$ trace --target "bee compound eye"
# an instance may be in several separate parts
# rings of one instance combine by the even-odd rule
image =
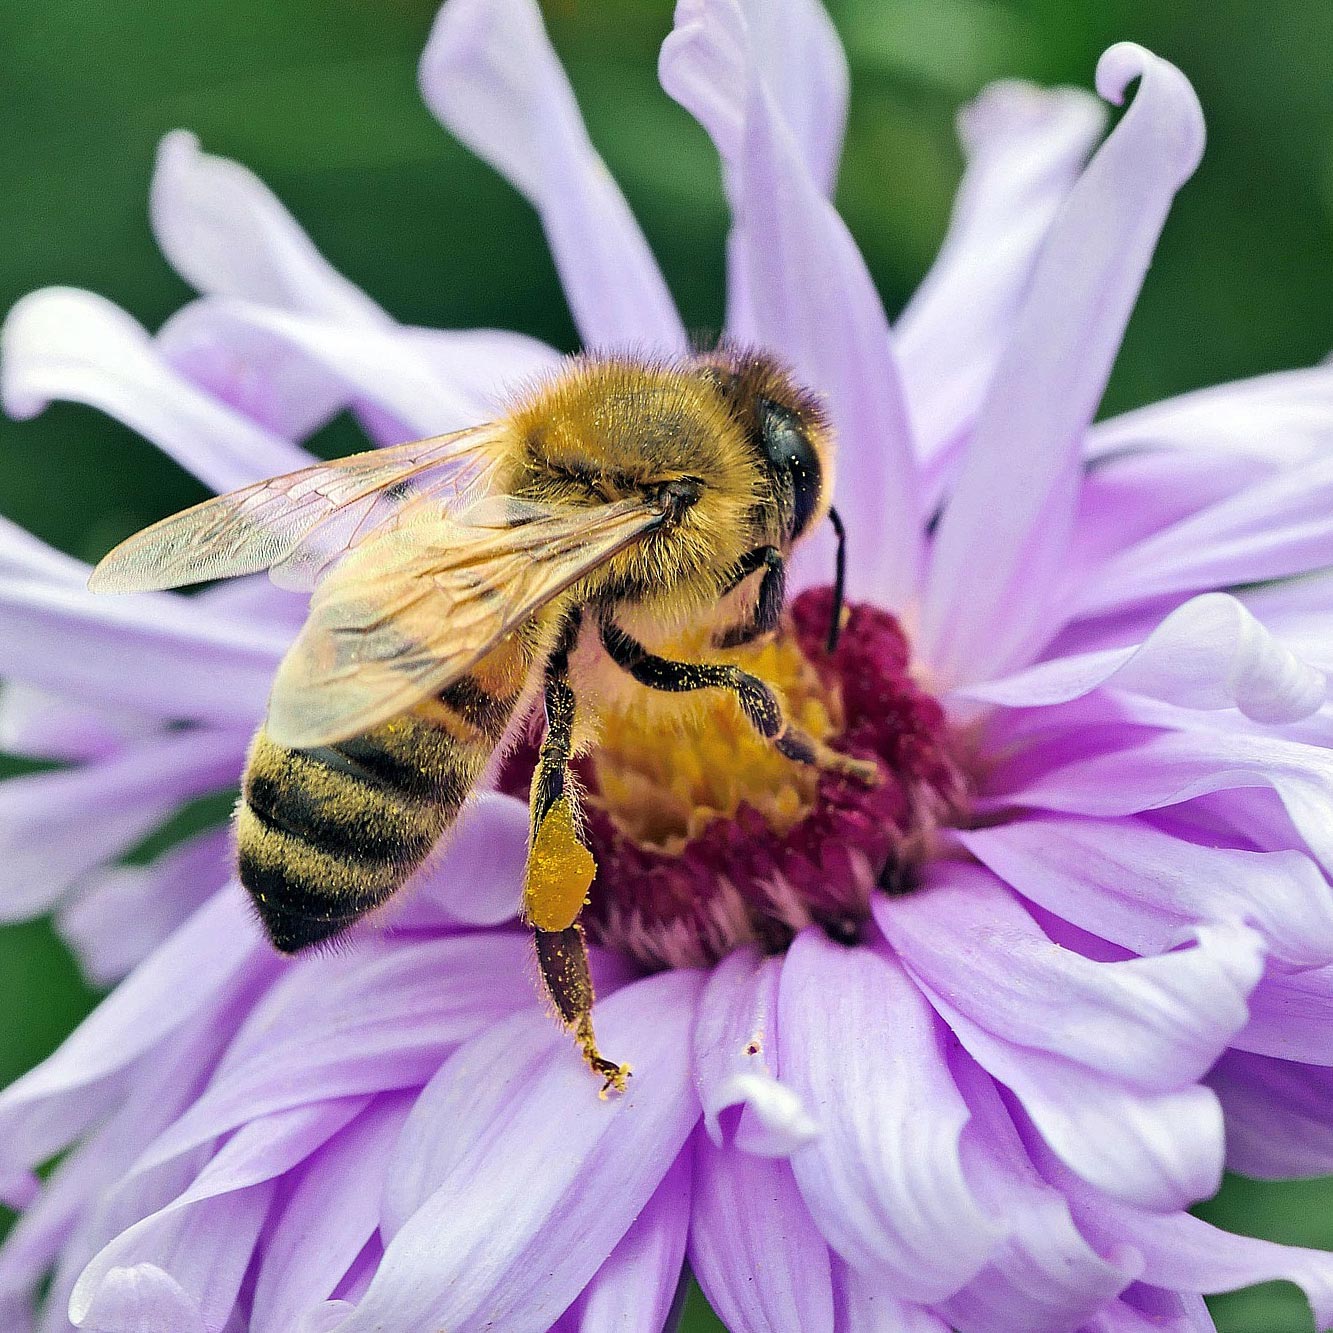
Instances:
[[[766,399],[760,401],[759,420],[761,439],[766,456],[775,472],[790,483],[793,497],[792,537],[803,532],[818,505],[822,480],[819,461],[800,418],[795,412],[779,403]]]

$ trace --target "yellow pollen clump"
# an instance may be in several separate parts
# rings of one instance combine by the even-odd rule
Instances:
[[[786,758],[756,732],[729,691],[715,688],[680,694],[638,692],[601,712],[598,739],[591,758],[597,791],[587,799],[606,812],[624,835],[651,849],[676,855],[715,818],[733,818],[743,803],[755,809],[776,832],[784,833],[810,812],[816,798],[820,771]],[[779,694],[788,721],[821,743],[841,733],[843,720],[840,698],[827,690],[789,632],[768,642],[725,651],[711,650],[699,642],[672,645],[664,654],[682,660],[731,662],[762,679]]]

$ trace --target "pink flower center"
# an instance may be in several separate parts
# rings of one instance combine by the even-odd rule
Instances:
[[[772,642],[722,654],[779,688],[791,719],[817,739],[851,756],[877,761],[882,780],[877,786],[792,763],[755,735],[731,698],[718,691],[651,697],[602,716],[596,748],[576,765],[585,789],[586,832],[599,867],[583,920],[591,939],[653,968],[706,966],[744,942],[776,952],[812,922],[849,943],[857,938],[877,888],[898,892],[912,884],[914,868],[931,852],[936,828],[955,819],[965,801],[966,781],[941,705],[911,677],[909,642],[893,615],[868,606],[852,606],[833,656],[824,650],[832,591],[818,588],[796,598],[780,635]],[[505,787],[523,793],[531,757],[520,752],[506,768]]]

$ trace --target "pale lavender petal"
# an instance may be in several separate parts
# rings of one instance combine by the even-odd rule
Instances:
[[[1227,1233],[1183,1212],[1161,1214],[1128,1205],[1090,1188],[1053,1164],[1043,1166],[1069,1198],[1075,1217],[1084,1233],[1101,1245],[1128,1244],[1141,1253],[1145,1264],[1142,1280],[1147,1284],[1187,1292],[1217,1293],[1276,1279],[1285,1279],[1300,1285],[1311,1303],[1319,1329],[1333,1324],[1333,1254]]]
[[[753,59],[797,145],[810,176],[823,195],[831,196],[836,182],[846,115],[848,78],[845,54],[827,11],[818,0],[743,0],[722,6],[704,0],[678,0],[673,29],[662,45],[659,70],[664,89],[706,127],[730,173],[739,159],[744,132],[748,45],[753,44]]]
[[[1065,585],[1075,589],[1084,579],[1099,576],[1102,565],[1123,550],[1196,513],[1269,480],[1276,468],[1250,456],[1215,456],[1177,451],[1157,451],[1120,455],[1104,460],[1085,472],[1081,487]]]
[[[0,643],[0,675],[105,706],[168,719],[188,719],[250,728],[261,718],[272,677],[289,641],[287,631],[219,616],[194,599],[167,593],[104,598],[69,585],[0,576],[0,613],[6,628]]]
[[[250,1015],[204,1094],[135,1162],[133,1173],[144,1173],[254,1119],[315,1102],[419,1085],[432,1075],[449,1049],[515,1011],[535,1007],[535,995],[528,976],[530,943],[516,933],[402,942],[390,947],[365,939],[349,955],[313,957],[293,966]]]
[[[733,1333],[834,1333],[829,1249],[807,1212],[787,1161],[750,1155],[734,1144],[716,1148],[703,1133],[696,1133],[689,1243],[690,1265],[713,1309]]]
[[[405,326],[398,331],[425,361],[443,384],[471,404],[478,421],[492,418],[511,401],[516,387],[526,386],[558,369],[562,357],[554,348],[531,336],[506,330],[489,329],[443,330]]]
[[[54,583],[82,587],[86,582],[90,570],[86,564],[51,547],[32,534],[0,515],[0,572],[5,575],[48,580]]]
[[[1292,965],[1306,967],[1333,962],[1333,898],[1324,877],[1309,858],[1295,851],[1260,852],[1207,845],[1157,827],[1140,818],[1086,819],[1048,815],[959,832],[956,836],[970,852],[1026,898],[1074,925],[1141,955],[1166,953],[1194,934],[1199,925],[1250,923],[1265,937],[1267,953]]]
[[[95,1009],[53,1055],[0,1093],[0,1160],[6,1169],[38,1165],[73,1139],[115,1102],[117,1074],[218,1000],[227,987],[263,955],[259,931],[250,918],[239,893],[222,892],[201,909],[168,942]]]
[[[656,1331],[665,1327],[681,1282],[692,1193],[692,1159],[687,1145],[633,1223],[560,1323],[579,1333],[625,1333],[629,1311],[642,1329]]]
[[[1160,734],[1127,748],[1061,765],[1008,793],[1004,800],[1074,814],[1118,816],[1174,805],[1211,792],[1251,787],[1269,787],[1275,792],[1312,853],[1326,869],[1333,868],[1333,827],[1327,813],[1333,800],[1333,752],[1275,736],[1208,730]]]
[[[1213,710],[1235,707],[1258,722],[1274,724],[1297,721],[1317,711],[1329,695],[1326,674],[1305,661],[1271,633],[1236,599],[1217,592],[1194,598],[1170,614],[1141,644],[1045,661],[1009,677],[963,687],[954,697],[1018,707],[1042,706],[1069,701],[1104,687],[1140,694],[1185,708]]]
[[[966,1286],[938,1306],[953,1327],[968,1333],[1021,1328],[1026,1333],[1062,1333],[1082,1325],[1134,1278],[1142,1267],[1130,1247],[1118,1246],[1103,1255],[1091,1246],[1075,1225],[1063,1195],[1043,1181],[1026,1152],[996,1086],[970,1059],[958,1052],[952,1062],[956,1079],[974,1116],[963,1141],[970,1176],[991,1211],[1008,1219],[1012,1229],[986,1267]]]
[[[197,1304],[170,1275],[150,1262],[111,1270],[92,1302],[82,1309],[77,1325],[87,1333],[211,1333]]]
[[[514,919],[518,915],[527,856],[529,817],[527,802],[500,793],[484,792],[472,796],[447,835],[443,847],[435,850],[424,868],[385,911],[381,922],[391,930],[432,930],[458,926],[492,926]]]
[[[259,971],[242,969],[221,990],[210,993],[208,1004],[170,1034],[170,1057],[141,1060],[127,1089],[115,1082],[110,1102],[100,1088],[91,1093],[100,1108],[115,1103],[106,1120],[67,1152],[43,1185],[40,1199],[17,1225],[0,1252],[0,1291],[20,1293],[26,1307],[35,1306],[38,1287],[45,1287],[43,1327],[69,1328],[65,1312],[76,1280],[87,1261],[120,1232],[174,1197],[189,1184],[191,1164],[159,1174],[129,1191],[110,1188],[145,1145],[188,1105],[218,1058],[240,1013],[253,1004],[266,979]],[[44,1281],[55,1260],[55,1273]]]
[[[15,417],[32,417],[57,398],[90,404],[115,417],[157,445],[212,489],[223,492],[271,475],[298,469],[314,461],[303,449],[266,430],[192,385],[165,361],[147,333],[123,311],[100,296],[70,288],[47,288],[24,297],[11,311],[0,334],[3,365],[0,369],[0,390],[6,410]]]
[[[1202,1297],[1192,1293],[1171,1292],[1134,1283],[1121,1298],[1107,1303],[1098,1314],[1081,1329],[1078,1333],[1216,1333],[1216,1329]]]
[[[1059,1057],[1137,1089],[1162,1093],[1187,1087],[1205,1073],[1249,1018],[1245,999],[1262,975],[1263,955],[1260,937],[1243,924],[1199,927],[1197,947],[1120,962],[1095,962],[1051,941],[999,880],[981,867],[944,862],[926,871],[922,892],[876,903],[876,919],[908,969],[947,1005],[1011,1045]]]
[[[825,398],[839,439],[840,469],[833,499],[850,532],[849,592],[853,597],[898,607],[912,599],[920,562],[920,507],[907,411],[899,381],[888,321],[855,242],[824,193],[785,114],[781,95],[766,80],[764,31],[735,0],[692,0],[677,7],[675,32],[663,47],[660,71],[664,87],[704,122],[726,164],[735,223],[728,254],[744,310],[743,327],[735,327],[736,293],[732,293],[731,333],[761,342],[785,359],[801,379]],[[790,586],[829,581],[832,547],[825,533],[802,544]]]
[[[1171,1093],[1144,1093],[1047,1053],[1012,1046],[972,1022],[939,997],[929,997],[969,1054],[993,1077],[1013,1091],[1053,1151],[1081,1175],[1113,1195],[1153,1209],[1178,1209],[1215,1193],[1221,1181],[1224,1148],[1222,1116],[1214,1095],[1199,1086]]]
[[[1214,462],[1229,454],[1252,457],[1271,467],[1298,465],[1327,454],[1333,443],[1333,367],[1326,365],[1304,370],[1282,372],[1207,388],[1114,417],[1093,427],[1087,441],[1087,456],[1096,460],[1110,455],[1150,450],[1196,451]]]
[[[1277,1180],[1333,1174],[1333,1126],[1327,1113],[1333,1094],[1333,1069],[1239,1051],[1226,1052],[1207,1080],[1220,1099],[1227,1123],[1227,1164],[1230,1169],[1255,1178]]]
[[[233,785],[240,773],[246,741],[246,734],[198,730],[168,733],[83,767],[28,775],[0,783],[0,919],[19,920],[51,907],[78,879],[98,866],[125,853],[189,799]]]
[[[450,0],[440,11],[421,62],[420,79],[425,102],[457,137],[509,179],[538,210],[571,310],[586,346],[640,344],[660,350],[684,351],[688,341],[664,280],[624,198],[590,142],[566,76],[550,46],[535,0]]]
[[[368,1184],[381,1181],[411,1102],[411,1093],[378,1097],[363,1113],[309,1156],[270,1226],[262,1252],[254,1291],[250,1328],[253,1333],[287,1333],[298,1326],[303,1313],[329,1298],[378,1226],[379,1192]]]
[[[733,1141],[744,1150],[766,1156],[786,1156],[818,1135],[818,1127],[795,1090],[778,1081],[777,1005],[781,962],[776,958],[762,958],[756,949],[742,948],[726,956],[710,973],[693,1036],[695,1077],[703,1107],[705,1129],[715,1146],[722,1147],[725,1138]]]
[[[688,1069],[688,1039],[702,982],[699,974],[678,971],[661,974],[625,987],[597,1005],[596,1019],[600,1048],[632,1064],[634,1074],[624,1095],[603,1100],[571,1041],[538,1011],[499,1023],[461,1049],[428,1085],[409,1118],[386,1186],[384,1230],[390,1238],[378,1273],[342,1333],[366,1333],[373,1329],[447,1326],[454,1333],[498,1327],[517,1333],[547,1329],[597,1271],[658,1187],[700,1115]]]
[[[852,1268],[834,1254],[832,1263],[835,1309],[835,1327],[838,1333],[918,1333],[951,1333],[949,1325],[931,1310],[921,1305],[898,1298],[893,1280],[881,1274],[868,1274]]]
[[[1333,572],[1323,571],[1302,577],[1287,579],[1240,592],[1237,596],[1257,618],[1295,652],[1324,671],[1333,673],[1333,637],[1328,633],[1329,618],[1333,610]]]
[[[238,374],[261,381],[276,368],[280,377],[295,375],[319,385],[322,398],[337,407],[367,403],[392,416],[406,438],[427,437],[475,425],[487,416],[476,399],[443,380],[415,342],[394,325],[347,321],[258,303],[214,298],[197,301],[177,314],[160,336],[172,350],[216,347]],[[196,352],[192,362],[198,368],[200,359]]]
[[[84,705],[66,696],[53,694],[15,681],[0,681],[0,750],[30,758],[66,762],[82,762],[106,757],[128,743],[146,738],[162,727],[160,722],[135,713]]]
[[[915,985],[895,960],[869,948],[847,949],[812,928],[798,936],[784,961],[779,1000],[780,1067],[783,1076],[809,1106],[823,1133],[791,1157],[796,1179],[818,1227],[834,1248],[855,1267],[891,1274],[903,1299],[930,1302],[954,1291],[979,1271],[1004,1234],[1004,1224],[988,1215],[972,1192],[961,1155],[960,1142],[969,1114],[945,1061],[945,1035]]]
[[[1233,1040],[1233,1045],[1244,1050],[1288,1060],[1307,1061],[1324,1065],[1333,1064],[1333,965],[1292,972],[1271,969],[1250,997],[1251,1020]]]
[[[1155,596],[1254,582],[1317,570],[1333,562],[1333,460],[1321,456],[1208,507],[1126,549],[1105,562],[1077,591],[1077,611],[1087,614]]]
[[[740,229],[757,336],[825,398],[838,441],[840,463],[832,498],[848,530],[849,551],[848,596],[891,608],[902,607],[913,599],[921,564],[921,509],[910,428],[887,319],[859,252],[843,221],[811,181],[768,92],[756,83],[750,91],[742,173],[744,188]],[[823,532],[802,545],[793,585],[828,581],[832,540]],[[780,210],[770,206],[774,198],[784,199]]]
[[[353,1098],[301,1107],[249,1121],[219,1148],[188,1188],[166,1206],[144,1217],[119,1235],[90,1262],[76,1284],[70,1300],[71,1318],[77,1325],[97,1300],[103,1280],[115,1269],[147,1262],[160,1264],[197,1303],[207,1327],[218,1328],[234,1304],[260,1228],[266,1217],[278,1179],[302,1162],[365,1109],[366,1100]]]
[[[1083,437],[1101,398],[1114,357],[1174,193],[1196,168],[1204,144],[1201,113],[1190,83],[1172,66],[1134,44],[1122,43],[1106,51],[1098,65],[1098,91],[1118,103],[1132,79],[1141,80],[1133,103],[1072,190],[1041,251],[1028,292],[991,384],[935,544],[922,618],[920,652],[941,681],[962,685],[1022,665],[1051,631],[1052,595],[1062,572],[1077,501]]]
[[[229,829],[212,829],[176,845],[148,865],[115,865],[98,870],[76,886],[74,895],[59,906],[56,916],[59,933],[78,956],[85,976],[95,985],[109,986],[123,978],[228,882],[235,867],[234,839]]]
[[[1014,80],[988,86],[958,117],[958,131],[967,162],[948,231],[937,258],[896,323],[898,356],[920,456],[932,460],[930,503],[936,503],[959,445],[974,421],[1029,284],[1040,249],[1058,211],[1106,123],[1105,106],[1079,89],[1046,90]]]
[[[183,278],[201,292],[267,303],[351,321],[372,321],[385,318],[380,308],[325,260],[281,203],[255,175],[237,162],[203,153],[194,134],[175,130],[161,140],[151,192],[151,221],[159,247]]]

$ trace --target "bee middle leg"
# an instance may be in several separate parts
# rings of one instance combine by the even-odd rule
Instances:
[[[570,614],[546,666],[544,698],[547,728],[532,779],[530,798],[531,819],[529,853],[524,888],[524,916],[533,929],[536,955],[543,984],[561,1020],[575,1037],[590,1068],[605,1080],[603,1094],[611,1087],[623,1092],[630,1068],[604,1058],[597,1047],[592,1020],[594,996],[583,930],[577,923],[596,871],[596,862],[583,839],[577,793],[568,767],[572,754],[576,699],[568,678],[568,660],[578,636],[580,617],[577,612]]]
[[[671,692],[685,692],[716,687],[733,693],[749,723],[782,754],[793,761],[839,772],[871,785],[880,781],[877,765],[841,754],[791,724],[773,690],[759,678],[731,664],[678,662],[652,654],[604,613],[599,622],[600,640],[611,659],[634,679],[648,688]]]

